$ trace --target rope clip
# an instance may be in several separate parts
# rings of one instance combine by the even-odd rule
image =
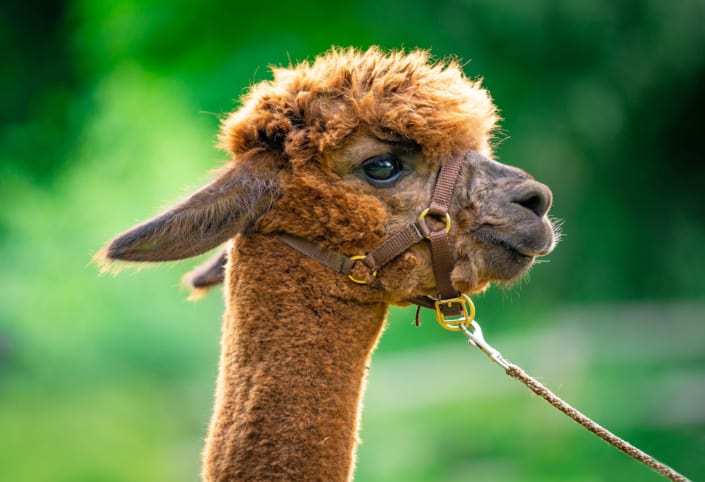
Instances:
[[[481,328],[477,321],[473,320],[469,323],[469,327],[464,323],[460,323],[459,327],[468,338],[468,344],[478,348],[490,358],[490,360],[496,363],[506,370],[509,369],[510,363],[502,357],[501,353],[486,342]]]

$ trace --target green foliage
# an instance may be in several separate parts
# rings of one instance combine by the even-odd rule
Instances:
[[[524,365],[585,411],[695,479],[703,478],[705,332],[701,329],[705,280],[705,201],[701,111],[705,94],[705,5],[699,1],[570,2],[494,0],[287,2],[231,4],[219,0],[77,1],[65,3],[6,2],[0,12],[0,45],[5,75],[0,76],[0,351],[0,481],[65,481],[195,480],[212,397],[222,303],[217,293],[196,304],[186,302],[177,282],[192,262],[99,278],[89,259],[105,240],[204,183],[225,156],[213,148],[219,117],[234,108],[249,84],[269,77],[267,66],[311,58],[331,45],[431,48],[436,56],[454,55],[469,61],[465,70],[470,77],[483,76],[505,117],[496,154],[505,162],[523,167],[551,186],[565,236],[555,253],[518,286],[492,290],[475,300],[486,332],[508,357]],[[425,315],[422,329],[412,328],[410,310],[394,310],[371,373],[358,466],[358,480],[657,480],[646,471],[562,419],[527,394]]]

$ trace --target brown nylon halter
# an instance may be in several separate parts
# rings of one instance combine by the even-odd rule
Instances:
[[[281,240],[294,249],[347,276],[354,282],[362,284],[376,284],[377,271],[415,244],[427,238],[430,242],[432,262],[437,290],[437,298],[423,296],[412,298],[406,301],[428,308],[440,309],[444,315],[453,316],[462,314],[463,308],[459,302],[438,303],[442,300],[456,300],[461,294],[453,288],[450,276],[453,266],[453,259],[449,236],[450,226],[450,218],[449,211],[464,155],[458,155],[445,162],[440,170],[429,205],[418,217],[415,223],[409,224],[385,240],[377,247],[365,255],[353,256],[349,257],[334,251],[320,247],[308,240],[284,233],[277,235]],[[370,277],[365,280],[354,277],[353,272],[358,260],[370,270]],[[429,216],[442,220],[444,227],[438,230],[431,230],[425,220]]]

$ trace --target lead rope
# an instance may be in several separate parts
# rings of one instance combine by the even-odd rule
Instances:
[[[486,342],[479,324],[474,319],[467,325],[463,322],[456,325],[467,336],[469,345],[477,347],[493,361],[502,367],[507,375],[519,381],[536,394],[586,429],[634,459],[646,465],[655,471],[673,481],[690,481],[686,477],[606,429],[564,401],[545,386],[529,375],[520,367],[504,359],[498,351]]]

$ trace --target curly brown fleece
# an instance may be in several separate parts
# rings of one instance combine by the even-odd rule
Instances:
[[[341,146],[346,138],[362,126],[379,139],[412,141],[420,145],[429,159],[446,159],[449,155],[474,149],[487,155],[490,151],[489,142],[498,117],[488,92],[480,86],[480,81],[469,81],[456,61],[430,63],[427,51],[418,50],[407,53],[400,51],[385,53],[375,47],[363,52],[353,49],[334,49],[310,62],[305,62],[289,68],[272,68],[273,80],[257,83],[242,100],[242,107],[227,118],[222,126],[221,145],[236,157],[254,148],[281,148],[285,156],[294,163],[320,159],[321,154]]]

